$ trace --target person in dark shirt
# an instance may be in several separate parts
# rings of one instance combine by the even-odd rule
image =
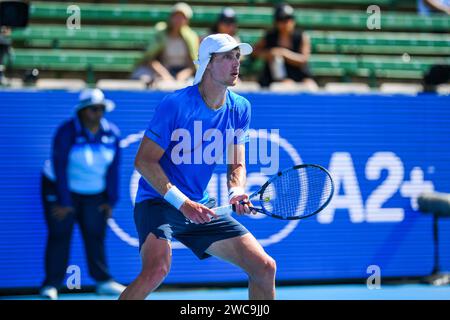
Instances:
[[[216,23],[212,26],[210,34],[222,33],[231,35],[237,42],[240,42],[240,39],[237,33],[238,29],[238,23],[235,11],[230,7],[224,7],[218,17]]]
[[[259,80],[261,86],[268,87],[271,83],[276,81],[285,82],[299,82],[305,84],[312,90],[317,90],[317,84],[313,79],[311,73],[308,68],[308,61],[310,57],[310,41],[308,36],[300,30],[295,28],[294,10],[289,4],[281,4],[276,7],[274,12],[275,26],[272,30],[268,31],[265,35],[255,46],[254,57],[264,59],[265,65],[262,74]]]

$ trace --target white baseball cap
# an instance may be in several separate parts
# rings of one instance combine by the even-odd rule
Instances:
[[[193,85],[198,84],[201,80],[213,53],[221,53],[230,51],[239,47],[241,55],[247,55],[252,53],[253,49],[250,44],[246,43],[239,43],[231,36],[227,34],[212,34],[203,39],[200,45],[199,50],[199,57],[197,61],[194,61],[198,66],[195,76]]]
[[[86,89],[82,91],[79,95],[79,103],[75,107],[74,113],[76,113],[80,110],[93,105],[103,105],[106,112],[110,112],[115,109],[115,105],[113,101],[105,99],[104,93],[98,88],[92,89]]]
[[[186,3],[182,2],[178,2],[180,3],[176,3],[172,8],[171,12],[172,14],[178,12],[180,12],[184,14],[184,15],[188,20],[192,18],[193,14],[192,8]]]

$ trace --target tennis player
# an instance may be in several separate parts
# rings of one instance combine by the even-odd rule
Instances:
[[[168,95],[161,102],[141,142],[134,164],[142,177],[139,182],[134,214],[139,240],[142,269],[140,273],[121,295],[119,299],[144,299],[160,285],[169,272],[171,264],[171,243],[172,237],[184,244],[200,259],[213,256],[238,266],[247,273],[249,281],[249,299],[274,299],[276,264],[247,229],[230,216],[217,217],[211,209],[216,203],[205,191],[216,164],[205,160],[192,159],[198,150],[204,150],[214,139],[196,139],[200,127],[202,137],[211,133],[215,137],[227,137],[227,129],[242,133],[236,134],[224,152],[227,162],[227,180],[230,204],[236,204],[236,213],[241,214],[251,214],[249,207],[239,203],[248,201],[248,196],[244,191],[246,177],[245,152],[251,113],[249,101],[227,89],[239,80],[240,55],[249,55],[253,50],[249,44],[236,42],[234,38],[226,34],[214,34],[205,38],[200,44],[198,66],[193,85]],[[190,150],[182,149],[182,162],[177,155],[181,142],[190,146]],[[189,133],[194,139],[179,140],[180,133]],[[210,270],[217,273],[221,270]]]

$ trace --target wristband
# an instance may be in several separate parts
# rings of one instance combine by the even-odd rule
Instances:
[[[181,192],[177,187],[173,185],[166,193],[163,198],[172,205],[179,210],[185,201],[189,198]]]
[[[233,197],[245,194],[245,192],[244,188],[238,186],[236,187],[231,187],[229,190],[228,194],[229,202]]]

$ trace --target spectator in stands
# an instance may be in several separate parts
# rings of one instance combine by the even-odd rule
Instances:
[[[427,16],[433,13],[443,13],[450,14],[450,0],[418,0],[417,5],[418,13],[422,15]]]
[[[235,11],[230,7],[225,7],[220,13],[216,22],[211,29],[210,34],[222,33],[231,35],[237,42],[240,42],[240,38],[237,34],[238,27],[236,15]]]
[[[317,84],[313,79],[307,65],[310,55],[310,39],[305,33],[295,28],[294,8],[287,4],[283,3],[276,6],[274,14],[275,25],[274,29],[266,33],[264,37],[255,45],[254,57],[263,59],[266,63],[259,81],[262,87],[266,87],[275,81],[290,82],[294,81],[303,83],[312,90],[317,90]]]
[[[238,23],[235,10],[230,7],[224,7],[218,17],[216,21],[210,30],[209,34],[205,35],[202,40],[208,35],[220,33],[227,34],[231,36],[239,43],[241,42],[240,38],[237,33],[238,27]],[[242,65],[246,60],[247,56],[241,55],[240,60]],[[240,83],[242,74],[240,74],[238,79],[238,83]]]
[[[441,64],[437,64],[431,66],[424,76],[423,81],[424,92],[430,93],[434,93],[437,91],[437,87],[442,84],[447,84],[450,80],[450,65]]]
[[[114,110],[113,102],[105,99],[103,92],[98,89],[86,89],[80,93],[79,101],[74,110],[74,116],[59,127],[53,140],[52,158],[44,165],[41,188],[43,205],[48,231],[48,235],[45,259],[45,268],[46,276],[40,293],[43,297],[54,300],[58,298],[58,290],[64,279],[68,262],[71,237],[75,221],[79,224],[85,244],[89,273],[97,283],[97,293],[118,295],[126,288],[113,280],[109,273],[106,261],[104,244],[106,232],[107,220],[112,214],[112,209],[118,199],[119,158],[120,154],[118,130],[115,125],[104,118],[104,113]]]
[[[146,77],[152,80],[168,80],[185,81],[192,77],[195,71],[195,66],[193,62],[197,57],[199,42],[199,37],[189,26],[189,21],[193,14],[191,7],[187,4],[181,2],[174,5],[168,23],[161,22],[154,26],[157,31],[155,39],[151,41],[138,67],[133,73],[131,77],[134,79],[141,79]]]
[[[11,29],[8,27],[0,26],[0,85],[6,84],[5,83],[4,73],[5,63],[6,57],[10,55],[11,45],[11,38],[10,40]]]

